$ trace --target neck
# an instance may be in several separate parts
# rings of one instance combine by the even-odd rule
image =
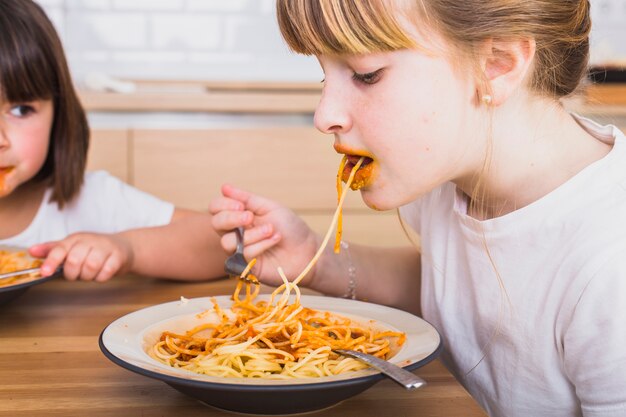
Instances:
[[[532,99],[526,96],[519,96],[494,109],[490,132],[483,134],[486,138],[487,159],[476,165],[468,174],[456,181],[457,186],[473,200],[469,214],[480,219],[485,219],[501,216],[532,203],[549,193],[571,178],[587,166],[603,157],[610,151],[611,147],[595,138],[585,130],[557,103],[547,100]]]

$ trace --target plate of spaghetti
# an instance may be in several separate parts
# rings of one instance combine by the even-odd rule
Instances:
[[[342,184],[348,159],[344,156],[337,177],[338,206],[328,231],[317,253],[300,274],[290,281],[278,267],[283,283],[270,294],[259,295],[260,287],[255,279],[239,280],[232,296],[223,296],[180,300],[146,308],[119,318],[104,329],[99,340],[101,351],[114,363],[134,372],[163,381],[178,390],[215,407],[235,412],[259,414],[292,414],[324,409],[362,392],[383,378],[382,374],[355,359],[335,353],[338,348],[366,352],[412,371],[434,359],[441,349],[441,339],[435,328],[417,316],[389,307],[350,299],[301,295],[298,284],[318,260],[335,230],[335,252],[339,252],[341,236],[341,207],[358,171],[366,158],[362,157],[350,168],[345,189]],[[254,264],[254,258],[240,277],[251,278],[247,273]]]
[[[301,295],[296,285],[288,282],[270,294],[258,295],[258,286],[239,283],[233,295],[179,300],[146,308],[121,317],[105,328],[100,337],[100,348],[111,361],[131,371],[163,381],[178,390],[217,408],[238,412],[257,414],[290,414],[324,409],[366,390],[384,377],[360,362],[334,353],[332,349],[345,348],[363,351],[388,360],[409,370],[417,369],[434,359],[441,349],[441,340],[438,333],[429,323],[407,312],[361,301],[330,297]]]
[[[14,276],[7,279],[0,280],[0,306],[20,296],[31,287],[49,280],[57,276],[57,274],[47,277],[42,277],[36,273]],[[26,249],[16,247],[0,245],[0,273],[7,273],[39,266],[43,261],[33,258],[29,256]]]

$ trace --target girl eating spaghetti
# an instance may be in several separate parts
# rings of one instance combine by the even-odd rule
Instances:
[[[604,126],[566,111],[560,101],[576,92],[587,71],[590,26],[589,1],[519,0],[456,1],[440,0],[277,0],[278,19],[283,37],[294,52],[317,56],[325,75],[322,96],[315,114],[315,127],[334,136],[334,150],[347,156],[343,177],[361,158],[367,173],[358,184],[364,203],[377,210],[397,209],[410,234],[419,235],[412,246],[385,249],[345,244],[340,256],[328,248],[300,284],[331,295],[361,298],[419,313],[441,331],[445,348],[443,361],[491,416],[626,416],[626,363],[624,359],[626,300],[626,222],[620,220],[626,211],[626,137],[613,125]],[[321,240],[300,218],[280,204],[225,184],[222,197],[212,202],[213,223],[227,251],[235,249],[234,227],[246,226],[245,255],[259,259],[252,271],[264,283],[280,284],[276,266],[281,266],[288,277],[296,277],[314,255]]]

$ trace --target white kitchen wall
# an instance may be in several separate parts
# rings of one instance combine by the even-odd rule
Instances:
[[[322,76],[315,58],[299,56],[290,52],[280,37],[274,13],[274,0],[38,0],[53,21],[62,38],[75,79],[80,82],[90,72],[103,72],[116,77],[162,79],[260,80],[280,80],[304,81],[321,80]]]
[[[62,37],[75,78],[80,81],[90,72],[99,71],[115,76],[132,78],[246,80],[320,80],[322,75],[314,58],[298,56],[289,52],[280,37],[274,15],[274,0],[39,0],[55,23]],[[592,36],[592,62],[598,64],[609,62],[626,63],[626,0],[592,0],[592,14],[594,21]]]
[[[626,68],[626,0],[591,0],[592,19],[591,52],[591,63],[598,65],[618,65]]]

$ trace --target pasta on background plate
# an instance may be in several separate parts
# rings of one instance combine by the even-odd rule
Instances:
[[[24,251],[19,251],[4,249],[0,248],[0,274],[14,272],[20,270],[38,267],[42,264],[41,260],[32,258]],[[28,281],[40,277],[39,273],[28,274],[20,275],[0,280],[0,287]]]

